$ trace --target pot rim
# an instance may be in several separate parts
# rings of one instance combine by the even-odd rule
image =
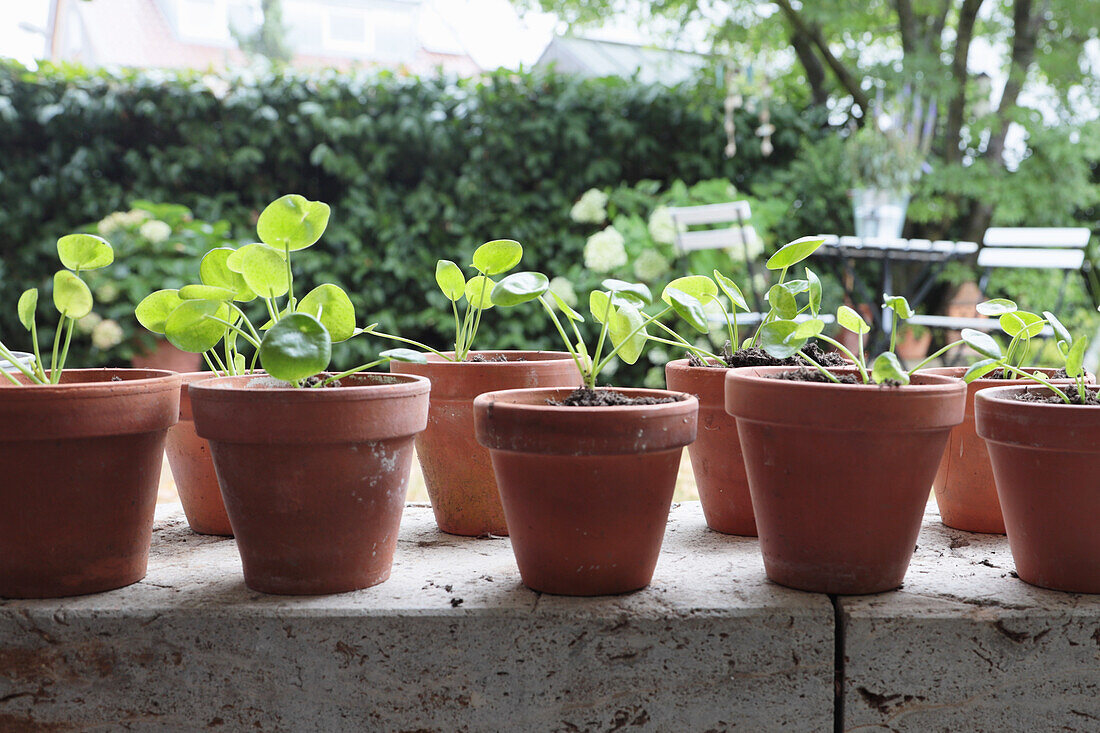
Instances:
[[[799,367],[785,366],[749,366],[728,369],[727,381],[737,380],[750,382],[754,384],[773,383],[781,384],[789,388],[814,391],[824,388],[867,393],[874,389],[876,394],[904,394],[938,392],[949,394],[965,386],[961,379],[947,375],[927,374],[924,369],[916,372],[913,377],[933,378],[932,383],[891,386],[882,386],[874,383],[840,384],[829,382],[820,382],[779,380],[766,377],[758,373],[772,374],[794,370]],[[831,367],[826,370],[835,373],[858,374],[857,367]]]
[[[431,383],[427,378],[418,375],[375,372],[362,372],[352,376],[358,378],[372,378],[380,381],[375,384],[359,384],[334,388],[297,388],[289,386],[250,386],[251,380],[267,380],[287,384],[266,375],[248,375],[206,378],[190,383],[189,388],[193,393],[206,393],[210,396],[218,395],[228,399],[248,395],[247,399],[276,398],[280,401],[290,403],[333,401],[389,399],[404,396],[413,396],[429,392]]]
[[[441,366],[445,368],[482,368],[486,367],[505,368],[514,368],[541,362],[573,361],[572,355],[564,351],[540,350],[480,350],[468,352],[471,355],[480,355],[489,357],[498,355],[511,356],[527,356],[536,355],[541,358],[501,361],[452,361],[444,359],[433,353],[425,353],[427,364],[419,364],[415,362],[391,362],[391,364],[409,365],[413,367],[436,366]],[[445,355],[454,356],[454,350],[439,352]]]
[[[12,384],[4,378],[0,378],[1,399],[8,401],[22,398],[41,399],[63,396],[67,399],[78,399],[86,397],[100,397],[104,391],[111,392],[120,392],[142,391],[149,387],[166,386],[181,379],[179,373],[168,370],[129,368],[104,368],[65,369],[62,378],[101,375],[103,379],[64,381],[58,384],[43,385],[28,383],[17,386]],[[22,374],[15,374],[16,378],[24,378]],[[112,380],[115,376],[119,377],[118,381]]]
[[[1043,402],[1027,402],[1014,399],[1015,395],[1023,392],[1038,391],[1050,392],[1048,388],[1042,385],[1019,385],[1015,384],[985,389],[975,395],[976,404],[994,403],[1013,409],[1036,411],[1051,408],[1066,410],[1070,409],[1078,411],[1093,411],[1100,416],[1100,405],[1085,405]],[[1090,383],[1086,385],[1090,391],[1100,391],[1100,387]],[[1065,386],[1059,381],[1055,381],[1056,386]]]
[[[727,371],[732,368],[724,364],[713,364],[709,363],[704,366],[690,365],[688,357],[667,361],[664,367],[667,369],[672,368],[677,370],[684,369],[699,369],[719,371]],[[712,361],[710,357],[706,357],[708,362]]]
[[[541,387],[490,391],[477,396],[474,401],[475,409],[480,405],[492,404],[493,410],[531,410],[551,414],[574,413],[581,411],[602,414],[613,412],[637,413],[642,412],[678,412],[677,408],[689,407],[698,401],[696,396],[689,393],[665,389],[602,387],[596,387],[597,392],[610,390],[636,397],[655,397],[678,396],[684,398],[674,402],[651,404],[595,406],[575,407],[532,403],[503,401],[508,398],[529,394],[535,395],[570,394],[577,387]]]
[[[1019,377],[1012,379],[988,379],[984,378],[972,381],[969,385],[976,385],[984,389],[1007,386],[1015,386],[1034,382],[1025,378]],[[927,373],[936,375],[957,377],[961,379],[969,367],[965,366],[957,366],[953,367],[930,367],[918,370],[917,374]],[[1052,373],[1059,371],[1059,368],[1051,367],[1030,367],[1030,371],[1040,371],[1048,376]],[[1060,377],[1049,380],[1057,385],[1072,384],[1074,380],[1068,377]]]

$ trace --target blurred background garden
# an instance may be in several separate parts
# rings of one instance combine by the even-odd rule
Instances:
[[[484,240],[512,237],[525,245],[524,268],[547,272],[562,299],[581,302],[607,276],[648,283],[656,290],[676,275],[720,269],[742,284],[752,277],[745,266],[800,235],[855,233],[851,190],[884,187],[908,196],[905,237],[980,242],[988,226],[1084,226],[1093,232],[1081,270],[1067,280],[1061,320],[1092,335],[1097,329],[1100,193],[1100,45],[1094,4],[1059,0],[873,0],[864,4],[683,0],[112,0],[28,0],[6,7],[0,28],[0,300],[13,304],[22,290],[37,285],[48,303],[57,236],[76,230],[96,231],[117,247],[117,261],[91,281],[98,304],[70,349],[72,366],[124,364],[162,348],[134,320],[132,309],[145,294],[195,280],[199,253],[253,240],[256,216],[266,203],[289,191],[329,203],[333,212],[326,236],[299,267],[304,288],[329,279],[349,291],[357,310],[390,331],[445,347],[451,311],[431,277],[438,258],[462,261]],[[751,206],[751,233],[730,247],[681,254],[668,207],[742,200]],[[981,296],[1016,298],[1025,309],[1051,308],[1064,275],[1038,268],[994,272]],[[554,347],[554,335],[534,307],[487,319],[482,348]],[[973,304],[980,272],[972,257],[944,266],[920,310],[930,315]],[[681,355],[658,350],[610,376],[617,384],[663,386],[663,362]],[[335,350],[335,367],[357,363],[386,345],[358,337]],[[0,332],[14,349],[24,347],[14,308],[0,311]],[[842,303],[846,284],[825,273],[825,303]]]

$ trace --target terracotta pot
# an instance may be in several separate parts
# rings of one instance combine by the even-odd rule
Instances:
[[[557,387],[575,387],[582,383],[574,361],[567,352],[483,351],[473,353],[488,359],[503,355],[511,361],[450,362],[429,354],[427,363],[390,362],[393,373],[415,374],[429,378],[432,384],[431,401],[427,428],[416,438],[416,449],[437,524],[442,531],[463,536],[508,535],[508,530],[488,451],[481,447],[475,438],[473,400],[480,394],[491,391],[524,388]]]
[[[541,592],[581,596],[623,593],[649,585],[660,551],[683,447],[696,439],[698,400],[688,395],[678,402],[650,405],[606,407],[558,407],[545,404],[548,399],[561,399],[572,390],[552,388],[493,392],[479,396],[474,402],[478,441],[489,449],[511,535],[512,546],[524,585]],[[662,390],[619,389],[629,396],[662,396],[679,394]]]
[[[180,376],[164,371],[117,369],[65,370],[60,385],[16,387],[5,380],[0,384],[0,539],[0,596],[22,598],[58,597],[99,592],[129,585],[145,577],[166,431],[177,420]]]
[[[966,411],[963,423],[953,429],[933,484],[936,499],[944,525],[966,531],[1005,534],[1005,528],[993,473],[985,443],[975,431],[974,401],[975,393],[990,388],[1022,384],[1020,380],[980,379],[967,385]],[[921,373],[936,374],[961,378],[967,370],[966,366],[923,369]],[[1051,369],[1038,369],[1048,376],[1057,370]],[[1073,380],[1055,380],[1059,385]]]
[[[930,487],[952,427],[963,420],[966,389],[960,380],[937,375],[917,375],[907,387],[796,382],[767,378],[790,367],[730,369],[726,377],[726,408],[736,417],[767,576],[778,583],[803,590],[839,594],[864,594],[889,590],[900,586],[912,555]]]
[[[131,359],[131,363],[135,368],[154,369],[160,369],[182,373],[191,373],[198,372],[202,367],[202,355],[180,350],[165,340],[157,340],[156,346],[151,350],[144,353],[135,353]]]
[[[189,385],[196,381],[217,376],[211,372],[193,372],[182,375],[179,422],[168,431],[166,452],[181,503],[191,529],[199,534],[232,536],[232,530],[222,497],[208,443],[196,434],[189,393]]]
[[[725,375],[728,370],[725,366],[706,367],[690,366],[686,358],[667,363],[665,370],[668,389],[695,395],[699,401],[699,434],[688,448],[696,484],[707,525],[718,532],[746,536],[757,536],[757,530],[735,420],[725,409]]]
[[[1004,387],[979,391],[975,400],[977,434],[986,440],[1005,521],[1009,543],[1019,577],[1026,582],[1046,588],[1079,593],[1100,593],[1100,532],[1096,526],[1100,510],[1100,493],[1097,489],[1097,468],[1100,464],[1100,407],[1021,402],[1014,399],[1026,387]]]
[[[896,345],[895,354],[905,363],[917,363],[927,357],[933,334],[929,329],[918,335],[913,329],[903,328]]]
[[[260,592],[284,594],[327,594],[355,590],[381,583],[389,577],[411,466],[414,435],[426,426],[430,382],[419,377],[363,373],[343,380],[343,388],[294,389],[265,376],[220,377],[192,382],[190,394],[197,434],[209,441],[224,501],[242,560],[246,585]]]

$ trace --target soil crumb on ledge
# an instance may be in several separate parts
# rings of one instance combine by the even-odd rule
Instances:
[[[651,405],[669,403],[681,401],[681,397],[674,396],[664,397],[632,397],[611,389],[603,389],[595,390],[584,387],[579,387],[563,399],[559,400],[548,399],[546,403],[551,406],[582,407]]]

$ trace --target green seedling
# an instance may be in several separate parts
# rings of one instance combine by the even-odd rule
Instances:
[[[343,288],[326,282],[297,299],[291,265],[292,253],[309,248],[319,240],[328,225],[329,205],[292,194],[279,198],[264,209],[256,223],[260,243],[247,244],[238,249],[218,248],[206,253],[200,264],[200,282],[174,290],[160,290],[149,295],[135,308],[138,321],[148,330],[165,336],[170,343],[184,351],[202,354],[212,372],[236,376],[260,365],[269,375],[301,387],[304,381],[329,369],[332,344],[374,331],[377,324],[358,329],[353,304]],[[407,349],[383,351],[379,360],[315,382],[313,386],[326,386],[341,378],[393,360],[424,362],[425,356]],[[269,320],[257,329],[240,305],[256,300],[263,301]],[[239,348],[241,341],[253,347],[251,361]]]
[[[100,237],[88,234],[69,234],[57,240],[57,252],[64,268],[55,273],[53,281],[53,302],[60,315],[55,335],[48,373],[41,355],[36,322],[38,291],[35,287],[24,291],[18,300],[17,313],[20,323],[31,335],[34,360],[29,367],[21,363],[4,344],[0,342],[0,357],[5,359],[32,384],[56,384],[60,382],[67,356],[75,323],[91,312],[94,303],[92,294],[88,286],[80,276],[81,272],[95,270],[110,265],[114,260],[114,253],[110,244]],[[16,384],[20,383],[11,372],[0,369],[6,379]]]
[[[1002,322],[1002,328],[1008,333],[1019,324],[1026,324],[1016,332],[1035,331],[1029,336],[1021,336],[1026,339],[1039,334],[1048,322],[1057,337],[1056,347],[1063,361],[1067,376],[1073,379],[1076,395],[1081,404],[1088,404],[1087,375],[1083,362],[1088,343],[1087,337],[1074,338],[1058,318],[1052,312],[1044,311],[1043,316],[1037,323],[1025,317],[1009,321],[1009,328]],[[1053,384],[1040,371],[1028,372],[1020,367],[1019,363],[1012,363],[1014,345],[1018,344],[1016,335],[1007,350],[1002,351],[997,341],[987,334],[980,334],[985,338],[969,344],[985,358],[970,366],[963,378],[968,383],[1000,369],[1005,374],[1037,382],[1048,388],[1066,404],[1074,402],[1067,393]],[[1007,315],[1016,316],[1021,312],[1010,310],[1001,315],[1002,319]],[[1002,301],[1013,306],[1012,301]]]
[[[479,329],[484,311],[506,304],[494,300],[491,295],[498,283],[492,278],[512,271],[519,263],[523,252],[521,244],[513,240],[494,240],[478,246],[473,255],[470,266],[475,274],[467,280],[461,268],[451,260],[438,260],[434,277],[438,286],[452,306],[456,334],[453,355],[448,355],[420,342],[375,330],[371,333],[375,336],[412,345],[448,361],[462,362],[467,360]],[[464,300],[466,304],[461,319],[459,313],[459,305]],[[530,275],[535,273],[515,273],[512,277]]]
[[[577,324],[585,323],[585,318],[549,289],[549,279],[541,273],[526,272],[508,276],[494,287],[492,301],[499,305],[515,305],[536,299],[543,307],[575,362],[582,377],[583,385],[591,389],[595,388],[599,374],[616,357],[629,364],[637,363],[650,337],[646,328],[663,316],[675,312],[697,329],[706,332],[706,316],[698,299],[691,294],[670,286],[666,288],[661,301],[664,306],[657,314],[647,315],[643,309],[652,302],[652,294],[646,285],[614,279],[603,280],[603,290],[592,291],[589,297],[589,313],[600,328],[595,348],[589,347]],[[571,338],[556,311],[555,304],[573,332]]]

